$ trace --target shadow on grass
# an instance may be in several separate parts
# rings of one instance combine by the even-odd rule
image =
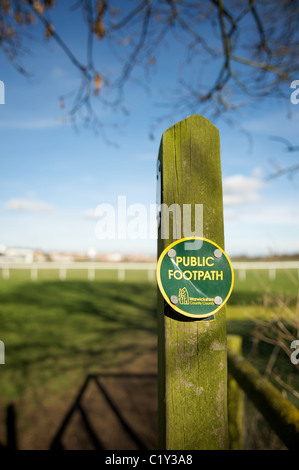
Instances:
[[[117,311],[119,306],[127,305],[130,307],[140,309],[147,312],[153,316],[155,315],[156,289],[152,284],[146,283],[129,283],[75,281],[48,281],[46,282],[32,282],[16,284],[14,288],[8,292],[1,293],[1,299],[2,303],[12,303],[18,305],[34,305],[44,310],[56,308],[63,309],[66,313],[71,314],[78,312],[84,312],[88,314],[101,315],[102,318],[106,318],[112,321],[117,321]]]
[[[92,449],[97,450],[128,449],[137,450],[156,449],[157,443],[157,374],[107,373],[101,374],[88,374],[73,401],[62,418],[59,425],[52,429],[47,429],[47,440],[45,448],[52,450],[73,450],[78,449],[85,450]],[[17,428],[22,428],[20,421],[22,409],[18,408],[18,418],[17,420],[15,404],[11,403],[6,407],[5,436],[0,445],[0,450],[18,450]]]
[[[72,423],[75,413],[79,412],[81,419],[81,433],[83,429],[88,437],[91,445],[94,449],[99,450],[107,449],[107,445],[114,449],[116,445],[121,448],[130,441],[130,447],[139,450],[145,450],[149,448],[148,444],[156,444],[157,426],[157,415],[154,403],[157,400],[156,391],[157,374],[111,374],[107,373],[87,376],[74,401],[63,419],[61,424],[50,445],[50,450],[61,450],[69,448],[67,435],[68,428],[72,427]],[[127,387],[127,398],[129,406],[135,409],[138,404],[138,399],[140,407],[151,410],[151,420],[145,413],[138,413],[137,422],[131,412],[127,417],[124,412],[125,408],[123,402],[119,403],[119,399],[117,399],[117,393],[121,387],[124,391]],[[114,427],[119,429],[113,438],[108,439],[102,431],[112,424],[107,417],[111,412],[118,425]],[[87,402],[89,406],[84,405],[84,397],[88,392],[92,383],[95,385],[96,399],[97,404],[95,407],[95,401],[90,408],[90,398]],[[150,401],[146,396],[145,402],[141,397],[149,386],[152,391]],[[94,415],[96,410],[101,413],[97,422],[92,422],[91,415]],[[147,426],[145,434],[140,431],[140,422]],[[113,387],[109,389],[109,379],[112,379]],[[108,413],[103,410],[103,407],[109,409]],[[103,414],[107,419],[103,422]],[[135,431],[139,426],[139,432]],[[143,390],[143,394],[139,393]]]
[[[16,418],[16,414],[15,405],[11,402],[6,408],[6,420],[5,424],[6,432],[6,443],[4,444],[0,443],[0,450],[17,450],[18,446],[17,441]]]
[[[1,293],[1,304],[0,317],[3,334],[3,340],[6,346],[6,366],[3,370],[5,378],[0,385],[0,394],[8,397],[19,396],[26,390],[52,382],[57,388],[70,386],[66,372],[75,373],[77,378],[71,380],[81,380],[83,374],[105,370],[129,368],[143,356],[155,356],[156,350],[156,286],[147,282],[142,283],[83,281],[49,281],[43,282],[12,283],[12,288]]]
[[[6,364],[4,368],[0,385],[0,395],[6,407],[14,397],[27,397],[20,406],[20,420],[32,418],[33,427],[38,428],[38,422],[45,417],[29,413],[24,417],[25,404],[37,409],[42,408],[44,400],[53,401],[52,411],[56,408],[56,399],[67,391],[75,390],[85,377],[107,371],[153,371],[155,367],[156,343],[156,285],[146,282],[142,283],[90,281],[31,281],[24,283],[16,283],[6,284],[5,289],[0,286],[1,304],[0,310],[1,334],[6,347]],[[244,356],[255,356],[251,336],[253,322],[235,320],[228,323],[228,332],[242,335]],[[104,444],[94,429],[90,418],[93,414],[93,410],[85,411],[89,406],[88,402],[75,408],[79,416],[96,448],[102,448]],[[235,290],[229,301],[231,305],[261,305],[265,301],[262,294]],[[265,346],[270,349],[263,350],[261,368],[264,370],[271,352],[269,345]],[[45,442],[48,437],[48,431],[53,422],[44,424]],[[61,407],[65,414],[65,403],[71,403],[70,394]],[[61,421],[59,416],[51,429],[56,429]],[[35,444],[36,434],[32,439],[31,445]],[[140,410],[146,410],[146,406],[140,406]],[[264,346],[258,345],[259,353]],[[140,399],[144,393],[143,389],[139,394]],[[120,394],[118,404],[123,402]],[[129,394],[134,393],[131,388]]]

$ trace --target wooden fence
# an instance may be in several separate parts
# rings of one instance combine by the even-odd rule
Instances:
[[[2,279],[6,280],[10,279],[10,274],[12,270],[29,270],[31,280],[37,280],[39,271],[47,271],[45,270],[57,271],[60,280],[66,280],[68,272],[73,270],[86,272],[86,278],[89,280],[95,280],[97,271],[117,271],[117,280],[121,281],[125,280],[126,272],[139,271],[143,271],[147,272],[147,279],[151,281],[155,280],[156,263],[111,263],[97,262],[99,263],[85,262],[71,262],[67,263],[51,262],[35,262],[31,263],[0,263],[0,269],[2,269]]]
[[[265,377],[260,374],[257,369],[242,356],[242,340],[240,336],[228,335],[228,372],[229,370],[228,391],[229,442],[231,450],[243,450],[245,446],[244,425],[244,393],[249,398],[265,419],[273,430],[288,449],[294,450],[299,448],[299,410],[283,396],[279,390]]]
[[[116,271],[116,278],[120,281],[126,280],[126,272],[139,271],[145,271],[147,274],[147,278],[150,282],[155,280],[156,263],[148,263],[142,262],[138,263],[128,262],[109,263],[103,262],[70,262],[66,263],[58,262],[51,262],[13,263],[15,262],[4,263],[0,261],[0,270],[2,274],[2,280],[8,280],[11,276],[11,271],[16,270],[30,271],[30,280],[37,280],[39,276],[39,271],[45,271],[49,270],[58,272],[58,276],[60,280],[67,280],[68,272],[73,270],[86,272],[86,279],[91,280],[96,280],[96,271]],[[261,270],[268,271],[268,276],[269,280],[275,280],[277,271],[282,270],[295,270],[299,280],[299,261],[252,261],[236,262],[232,261],[233,268],[240,281],[246,281],[247,271]]]

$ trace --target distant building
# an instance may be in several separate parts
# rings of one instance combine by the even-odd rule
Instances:
[[[50,260],[54,262],[73,262],[74,260],[74,255],[70,253],[52,252],[50,253],[49,254]]]
[[[73,258],[74,256],[74,261],[80,262],[84,262],[89,261],[89,260],[88,256],[84,253],[74,253]]]
[[[92,247],[90,247],[87,252],[87,255],[88,259],[94,261],[96,259],[97,253],[96,249]]]
[[[34,251],[34,261],[40,262],[44,262],[47,261],[47,257],[46,254],[39,250],[35,250],[37,251]]]
[[[123,257],[120,253],[114,252],[116,253],[112,253],[108,254],[108,261],[114,262],[118,262],[122,261]]]
[[[151,255],[147,254],[142,254],[128,254],[124,256],[124,260],[130,262],[156,262],[156,256]]]
[[[18,263],[32,263],[34,260],[34,250],[30,249],[22,248],[5,248],[5,250],[0,252],[0,262],[3,263],[9,263],[13,262]]]
[[[55,251],[45,252],[39,249],[21,248],[8,248],[3,245],[0,245],[0,264],[9,263],[21,263],[44,262],[52,261],[53,262],[87,262],[89,261],[115,263],[124,262],[156,262],[156,256],[147,254],[122,254],[118,252],[104,253],[99,253],[94,249],[90,249],[85,253],[75,253]]]

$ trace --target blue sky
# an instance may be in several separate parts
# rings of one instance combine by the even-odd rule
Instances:
[[[118,196],[126,196],[128,205],[135,203],[144,204],[147,208],[156,202],[156,163],[161,135],[171,125],[188,115],[178,114],[156,126],[154,141],[149,139],[150,125],[164,111],[158,106],[161,88],[175,86],[178,65],[183,53],[178,46],[174,47],[169,43],[161,50],[154,67],[152,77],[148,77],[149,94],[133,83],[126,88],[126,103],[130,113],[128,117],[98,108],[99,115],[107,124],[119,123],[120,129],[107,128],[107,136],[119,146],[110,145],[90,130],[81,128],[77,133],[70,125],[60,122],[66,111],[59,109],[59,96],[78,86],[78,74],[68,60],[52,41],[45,44],[41,41],[23,61],[34,76],[28,79],[21,76],[0,54],[0,79],[5,83],[5,104],[0,105],[0,157],[1,161],[0,184],[0,245],[30,247],[45,250],[85,251],[94,247],[98,252],[156,253],[156,241],[152,239],[138,240],[99,240],[95,235],[96,219],[90,216],[99,204],[108,203],[116,206]],[[229,255],[245,254],[249,256],[299,252],[299,214],[298,210],[299,176],[290,180],[285,177],[272,180],[266,180],[276,164],[285,165],[298,162],[298,153],[286,152],[283,144],[270,139],[271,135],[281,136],[298,146],[299,105],[292,105],[289,99],[282,101],[272,99],[245,106],[238,114],[238,123],[252,135],[251,144],[244,134],[220,121],[215,123],[220,132],[225,212],[225,246]],[[71,41],[74,48],[81,55],[81,39],[73,30],[73,23],[63,30],[63,37]],[[106,72],[114,65],[109,49],[99,49]],[[291,95],[290,84],[286,84],[286,94]],[[292,120],[287,117],[287,111],[292,111]],[[64,23],[61,15],[58,25]]]

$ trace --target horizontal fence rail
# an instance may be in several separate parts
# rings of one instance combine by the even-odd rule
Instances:
[[[2,269],[2,279],[10,279],[10,270],[30,270],[30,276],[32,280],[38,280],[38,270],[57,270],[59,273],[59,279],[64,281],[67,277],[67,270],[82,270],[87,271],[87,276],[89,280],[94,280],[96,271],[99,270],[107,270],[117,271],[117,277],[119,281],[125,280],[125,271],[147,271],[148,275],[147,276],[149,281],[155,280],[156,263],[136,263],[132,262],[116,263],[94,262],[43,262],[21,263],[0,263],[0,269]]]
[[[269,280],[275,280],[276,276],[276,271],[282,269],[286,270],[291,269],[296,269],[298,278],[299,280],[299,261],[253,261],[249,262],[232,262],[233,267],[236,272],[238,270],[239,280],[246,280],[246,270],[268,270],[268,274]]]
[[[241,269],[260,269],[264,270],[273,269],[299,269],[299,261],[256,261],[236,262],[232,261],[232,265],[234,269],[238,270]]]
[[[10,279],[10,270],[30,270],[30,276],[32,280],[38,279],[38,270],[57,270],[59,273],[59,280],[67,279],[67,270],[83,270],[87,271],[87,276],[89,280],[94,280],[96,271],[103,270],[117,271],[117,277],[119,281],[125,280],[125,275],[126,271],[147,271],[148,275],[148,280],[153,281],[155,278],[156,262],[66,262],[2,262],[0,259],[0,268],[2,271],[2,279]],[[246,280],[246,270],[268,270],[269,276],[269,280],[274,280],[276,277],[276,271],[282,269],[286,270],[291,269],[296,269],[299,280],[299,261],[249,261],[247,262],[232,262],[233,270],[237,272],[240,280]]]
[[[299,410],[285,398],[282,395],[279,390],[274,387],[269,380],[261,375],[257,369],[253,366],[241,355],[228,348],[228,370],[240,387],[254,404],[268,422],[272,428],[288,449],[299,449]]]
[[[13,269],[29,269],[33,267],[37,269],[58,269],[62,268],[69,269],[107,269],[107,270],[111,269],[116,270],[114,269],[137,270],[156,269],[156,263],[145,263],[125,262],[121,263],[91,262],[53,262],[48,262],[16,263],[11,262],[9,263],[1,263],[0,261],[0,266],[2,269],[6,267]],[[298,265],[299,268],[299,262]]]

